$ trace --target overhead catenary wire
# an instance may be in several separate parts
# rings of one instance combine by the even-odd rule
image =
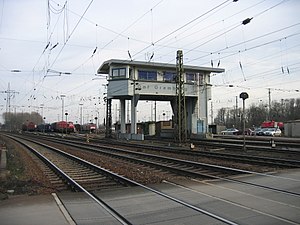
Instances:
[[[237,15],[261,4],[268,0],[263,0],[259,2],[254,4],[231,15],[223,19],[212,24],[209,24],[203,28],[202,28],[199,30],[197,30],[179,39],[178,36],[185,32],[189,30],[191,30],[192,27],[190,27],[184,31],[178,34],[177,33],[176,40],[168,44],[168,46],[166,46],[166,44],[161,46],[160,48],[157,48],[155,49],[156,51],[163,47],[167,47],[171,49],[170,44],[176,43],[177,41],[181,41],[189,37],[197,34],[200,32],[205,32],[203,31],[214,26],[221,22],[224,24],[224,21],[229,19]],[[227,5],[224,5],[224,6],[220,8],[208,16],[212,16],[212,15],[225,7],[227,7]],[[182,46],[182,48],[184,48],[193,43],[189,43],[189,44]],[[207,18],[204,18],[204,19],[195,24],[196,25],[205,20]],[[174,53],[173,51],[165,54],[164,55],[174,54],[172,53]],[[178,47],[174,47],[174,49],[178,49]],[[229,5],[231,2],[228,3],[228,4]],[[212,36],[212,33],[211,35],[208,36]]]
[[[241,23],[240,25],[245,25],[249,23],[253,18],[253,17],[257,17],[261,15],[278,6],[289,0],[282,0],[282,1],[260,12],[256,14],[252,17],[244,19]],[[174,31],[168,34],[160,39],[154,43],[152,44],[155,44],[160,41],[171,35],[177,31],[178,30],[182,29],[185,25],[181,27],[180,27]],[[151,46],[148,46],[142,50],[134,55],[134,56],[150,47]],[[224,32],[223,34],[216,37],[213,37],[212,40],[216,39],[216,38],[221,36],[229,32]],[[209,39],[206,43],[210,42],[210,40]],[[192,50],[198,49],[197,48],[197,47],[193,49]],[[223,5],[223,3],[227,3],[225,2],[224,2],[220,4]],[[191,50],[188,50],[188,52],[191,52]],[[169,64],[172,60],[168,62]],[[202,16],[196,18],[198,18],[198,19]],[[199,47],[203,45],[198,46]],[[235,27],[236,28],[239,26]],[[185,55],[187,54],[186,52]],[[197,60],[196,58],[195,60]]]
[[[235,52],[231,54],[222,57],[219,59],[222,59],[238,54],[242,52],[244,52],[255,49],[256,48],[262,47],[273,43],[276,42],[281,41],[279,40],[285,39],[296,36],[300,34],[300,32],[297,32],[284,37],[280,38],[260,44],[250,47],[247,48],[242,50],[238,50]],[[193,61],[198,60],[202,58],[204,58],[210,55],[210,54],[214,54],[224,51],[222,50],[227,50],[229,49],[245,43],[248,42],[252,41],[256,39],[258,38],[255,38],[255,39],[247,40],[231,46],[229,46],[226,48],[221,49],[216,51],[214,51],[211,53],[203,56],[197,57],[193,59],[187,61],[187,63],[189,63]]]
[[[297,23],[292,25],[267,34],[259,36],[260,37],[253,38],[249,40],[241,42],[237,44],[230,46],[226,46],[225,48],[215,51],[213,51],[214,55],[215,53],[219,53],[225,50],[235,47],[239,45],[245,44],[247,42],[251,41],[276,33],[295,26],[299,25],[300,23]],[[260,12],[252,17],[247,18],[245,19],[238,25],[229,30],[230,31],[231,31],[241,25],[247,25],[252,19],[257,17],[270,10],[278,6],[284,2],[289,0],[284,0],[279,3],[272,6],[267,9]],[[213,37],[213,38],[200,45],[199,45],[185,53],[186,54],[194,50],[215,39],[217,38],[215,37]],[[199,59],[205,57],[205,56],[201,56],[203,57],[198,57],[188,61],[188,63]],[[219,35],[217,37],[223,36],[221,35],[225,34],[229,32],[226,31]],[[209,55],[205,55],[207,56]]]
[[[276,81],[281,79],[278,79],[282,77],[282,76],[281,72],[280,72],[277,67],[276,69],[266,70],[259,73],[253,74],[248,74],[247,82],[248,84],[247,86],[249,86],[249,83],[251,81],[254,79],[258,80],[257,84],[256,84],[252,82],[251,89],[252,91],[255,90],[260,87],[266,86],[270,86],[271,85],[270,81]],[[242,82],[239,82],[239,80],[233,80],[222,83],[224,84],[228,83],[231,84],[235,84],[241,85],[241,83],[243,83],[245,85],[246,85],[244,81]],[[300,64],[299,62],[294,64],[291,67],[294,73],[300,72],[299,71],[300,67],[297,67],[295,66]],[[289,80],[287,76],[285,79],[285,81],[292,83],[290,84],[296,84],[291,81],[286,81]],[[262,80],[268,81],[270,82],[262,82]]]
[[[58,44],[58,41],[55,47],[52,47],[50,50],[49,45],[51,48],[51,41],[50,41],[55,29],[57,26],[61,16],[62,15],[61,12],[63,12],[65,8],[67,1],[66,1],[64,6],[58,11],[60,12],[52,31],[51,30],[49,35],[50,23],[50,8],[52,7],[50,3],[50,0],[47,1],[48,5],[48,11],[47,16],[48,14],[47,21],[47,43],[44,49],[39,57],[32,70],[33,74],[33,78],[34,80],[34,75],[36,71],[36,68],[40,61],[42,57],[46,52],[47,48],[50,51],[55,48]],[[43,69],[39,72],[46,71],[47,69],[47,65],[44,65]],[[57,12],[56,14],[58,14]]]
[[[295,93],[299,92],[299,88],[297,87],[293,89],[293,88],[288,89],[282,88],[277,88],[279,87],[283,87],[283,85],[288,84],[294,84],[300,81],[300,80],[295,80],[283,82],[276,79],[275,79],[277,75],[279,77],[283,75],[277,70],[269,70],[271,71],[266,71],[264,72],[268,74],[265,77],[266,80],[270,80],[268,77],[274,78],[271,80],[276,82],[272,82],[274,83],[261,82],[261,77],[259,83],[250,85],[244,84],[246,89],[252,90],[250,91],[253,92],[257,92],[257,90],[262,89],[267,89],[269,88],[274,89],[291,90],[288,92],[292,92]],[[221,96],[218,96],[218,100],[221,97],[226,99],[228,95],[231,96],[233,95],[232,87],[239,87],[242,85],[240,84],[236,84],[236,81],[233,81],[226,85],[230,88],[228,93],[223,92]],[[225,84],[215,84],[213,81],[212,85],[216,87],[221,86],[219,87],[224,87]],[[296,73],[300,71],[300,67],[296,67],[293,69]],[[247,80],[248,84],[250,79]]]
[[[229,51],[230,49],[219,52],[217,52],[213,54],[218,54],[218,59],[220,58],[222,61],[222,57],[228,55],[226,54],[230,54]],[[200,52],[202,52],[204,54],[209,54],[212,52],[210,51],[201,51],[201,49],[197,49],[193,51],[193,52],[198,54],[199,57],[199,51]],[[90,48],[90,52],[87,53],[89,54],[93,54],[93,50],[95,50],[95,45],[90,45],[92,46],[81,46],[85,48],[87,47]],[[247,68],[250,64],[247,62],[246,64],[246,61],[242,61],[244,66]],[[249,79],[249,75],[253,75],[255,73],[248,73],[248,69],[247,71],[247,82]],[[120,49],[120,51],[124,51],[125,53],[128,49],[132,50],[129,48],[122,48],[124,49]],[[161,56],[162,54],[160,52],[156,52],[155,54],[155,58],[159,55]],[[61,40],[60,43],[61,45],[58,45],[56,49],[53,50],[58,50],[58,47],[61,47],[62,45],[63,42]],[[90,74],[86,71],[86,67],[85,66],[82,73]],[[294,71],[295,71],[293,67],[289,69],[292,75]],[[128,35],[120,35],[120,37],[124,38],[128,38]],[[47,44],[47,42],[45,42],[42,47],[41,50],[44,50],[44,48]],[[214,65],[217,65],[216,60],[217,60],[217,56],[214,57],[216,58],[212,58],[215,60]],[[284,67],[285,73],[286,76],[287,74],[287,69],[288,68]],[[160,46],[159,44],[163,43],[163,41],[156,44],[156,47]],[[176,46],[169,46],[165,45],[163,46],[170,47],[174,47],[175,50]],[[149,41],[145,41],[144,43],[151,44]],[[234,68],[238,67],[238,63],[236,63]],[[130,40],[134,40],[134,37],[130,37]],[[228,64],[223,64],[225,65],[226,65],[226,70],[228,70],[227,68]],[[71,46],[71,43],[68,43],[66,44]],[[133,51],[130,51],[130,53],[134,53],[134,49]],[[291,63],[286,63],[287,65],[291,65]],[[231,60],[228,56],[228,61],[230,61]],[[132,44],[131,46],[133,47],[136,45]],[[100,50],[101,47],[102,46],[98,46]],[[233,52],[237,54],[237,52],[235,51]],[[290,54],[289,50],[287,54]],[[41,86],[42,89],[45,86]],[[54,86],[53,90],[56,89]],[[74,94],[76,91],[77,90],[74,90]],[[153,42],[153,39],[150,41]],[[222,67],[224,65],[222,64],[221,64]],[[177,35],[179,32],[176,33],[176,34]],[[75,73],[72,75],[76,75]],[[82,87],[84,88],[84,84]],[[183,28],[181,31],[184,30]],[[170,37],[173,36],[172,34]],[[168,39],[167,37],[165,40]],[[57,43],[56,41],[54,44]],[[287,33],[288,32],[284,33],[287,34]],[[107,48],[108,47],[104,48],[107,49]],[[264,49],[263,46],[262,49]],[[297,53],[296,50],[295,53]],[[54,55],[54,53],[51,54]],[[190,59],[189,57],[188,61]],[[79,75],[79,73],[76,74]]]
[[[261,57],[260,57],[256,60],[251,63],[252,62],[248,62],[247,65],[247,66],[256,65],[259,63],[262,63],[268,60],[275,59],[278,57],[281,57],[282,53],[282,52],[281,48],[279,51],[275,52],[273,52],[273,54],[267,56]],[[287,51],[292,54],[294,50],[295,52],[298,46],[299,47],[300,47],[300,43],[296,43],[298,44],[293,45],[288,48],[286,48],[286,52]],[[232,70],[236,67],[232,67],[230,68],[226,68],[226,70],[227,72]]]
[[[218,23],[219,22],[213,23],[215,24],[210,24],[200,30],[198,30],[181,38],[178,37],[190,30],[197,25],[215,14],[229,5],[232,2],[226,2],[228,3],[224,5],[213,12],[206,17],[194,24],[195,25],[190,26],[181,32],[177,34],[176,33],[175,40],[171,39],[168,41],[169,40],[164,41],[168,43],[162,44],[158,44],[156,43],[154,47],[154,43],[153,45],[154,49],[153,51],[157,51],[163,48],[171,48],[178,49],[178,47],[171,47],[170,45],[174,44],[196,34],[200,32],[200,31],[204,31],[205,29],[210,28]],[[164,55],[167,55],[172,54],[175,52],[173,51],[171,52]],[[185,46],[182,46],[182,48],[185,48]],[[153,41],[152,39],[151,43],[153,43]],[[265,1],[267,0],[263,0]],[[170,42],[171,40],[171,44]]]
[[[152,13],[154,8],[155,8],[165,0],[162,0],[160,1],[152,7],[151,8],[151,9],[146,12],[137,19],[124,29],[121,32],[117,33],[117,35],[110,41],[101,48],[101,50],[108,46],[110,44],[114,41],[119,37],[121,36],[134,25],[139,21],[146,15],[149,13]],[[127,40],[132,39],[130,38],[126,36]]]
[[[139,40],[137,39],[133,39],[123,34],[138,22],[149,13],[153,14],[152,13],[153,9],[155,8],[163,2],[165,0],[161,0],[144,13],[129,25],[124,29],[120,32],[117,32],[105,27],[101,26],[100,27],[109,31],[117,35],[113,38],[113,39],[109,41],[100,48],[97,54],[100,54],[101,51],[106,48],[118,38],[121,37],[126,38],[128,41],[132,39],[133,40],[144,43],[148,43],[149,42]],[[91,57],[90,57],[74,69],[72,70],[75,71],[79,69],[79,68],[85,64],[90,60],[91,60]],[[95,25],[98,26],[100,25],[97,23],[95,23],[85,18],[85,19],[93,24],[97,24]],[[127,52],[132,60],[131,55],[128,48]],[[79,15],[73,12],[71,12],[77,15]]]
[[[279,66],[274,65],[272,69],[266,70],[264,70],[260,69],[260,71],[256,73],[252,70],[250,69],[248,70],[253,72],[247,75],[247,81],[252,81],[255,79],[260,81],[258,83],[260,84],[262,79],[266,79],[267,81],[267,77],[269,77],[268,80],[280,79],[280,78],[284,79],[288,79],[292,76],[289,75],[296,75],[299,70],[298,67],[294,67],[300,62],[295,62],[293,63],[287,64],[286,68],[290,68],[289,71],[288,76],[282,76],[282,74]],[[228,82],[233,83],[241,81],[239,80],[241,79],[232,77],[231,78],[229,81],[228,78],[225,82],[224,78],[226,77],[222,76],[223,80],[223,83],[227,83]],[[226,74],[230,74],[227,76],[230,76],[231,72],[232,71],[228,70],[224,73]],[[255,65],[255,64],[262,63],[258,60],[256,63],[251,63]],[[244,79],[243,82],[245,81]]]
[[[90,7],[94,0],[91,0],[85,10],[80,18],[77,22],[70,34],[67,38],[59,52],[54,60],[51,65],[50,68],[54,67],[53,66],[56,62],[66,45],[67,43],[70,39],[73,34],[82,20],[83,17],[86,13]]]
[[[237,25],[228,31],[224,31],[223,33],[211,38],[203,43],[197,46],[192,49],[188,49],[185,53],[186,56],[189,53],[194,51],[205,44],[206,44],[217,38],[222,36],[223,35],[227,34],[228,32],[233,30],[238,27],[242,25],[246,25],[254,18],[260,16],[265,13],[274,8],[280,5],[289,0],[284,0],[280,2],[267,8],[268,9],[263,10],[260,12],[256,14],[252,17],[249,17],[240,22],[240,23],[241,24]],[[194,61],[199,59],[200,58],[196,58],[192,60],[188,60],[187,63]],[[214,51],[214,54],[218,52],[218,51]],[[167,63],[169,63],[173,60],[171,60]],[[262,0],[260,3],[263,2]],[[245,42],[241,43],[244,44],[244,43]],[[210,53],[206,54],[209,55],[209,54]],[[220,51],[219,49],[219,53]]]
[[[134,57],[147,49],[152,46],[155,45],[168,37],[182,29],[187,26],[201,18],[206,15],[212,12],[228,2],[232,0],[227,0],[223,2],[216,6],[204,13],[199,16],[198,16],[185,24],[176,29],[160,38],[156,41],[147,46],[133,55]],[[232,1],[235,2],[237,1]]]

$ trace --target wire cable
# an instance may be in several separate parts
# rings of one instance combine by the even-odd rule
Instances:
[[[150,45],[147,46],[133,55],[133,57],[134,57],[147,49],[152,46],[155,45],[168,37],[182,29],[187,26],[201,18],[206,15],[212,12],[228,2],[232,0],[227,0],[209,10],[206,12],[197,17],[183,25],[171,32],[162,37]]]
[[[54,67],[53,66],[56,62],[62,52],[65,47],[67,43],[70,39],[73,34],[78,26],[82,20],[82,19],[90,7],[94,0],[91,0],[84,12],[71,32],[69,36],[67,38],[63,45],[63,47],[62,47],[54,60],[51,65],[50,68]]]

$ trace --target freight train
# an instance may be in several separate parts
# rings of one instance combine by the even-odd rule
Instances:
[[[43,132],[48,133],[49,132],[53,132],[53,130],[51,124],[47,123],[48,124],[41,124],[37,125],[37,131],[39,132]]]
[[[74,125],[77,132],[82,133],[95,133],[97,128],[96,124],[92,123],[86,123],[88,124],[79,125],[81,124],[76,124]]]
[[[31,122],[22,125],[22,130],[24,131],[28,131],[32,132],[35,131],[47,133],[51,132],[66,133],[71,133],[75,132],[84,133],[95,133],[97,128],[96,124],[92,123],[82,124],[84,125],[77,124],[73,124],[73,122],[59,121],[58,122],[43,124],[36,125],[35,123]]]
[[[60,122],[55,122],[51,124],[42,124],[36,125],[35,123],[31,122],[30,122],[27,124],[23,124],[22,126],[22,130],[25,131],[34,132],[32,131],[45,132],[52,132],[67,133],[71,133],[75,132],[75,127],[73,123],[74,122],[58,121]]]

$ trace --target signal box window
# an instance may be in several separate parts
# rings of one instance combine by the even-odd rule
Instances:
[[[114,68],[116,69],[112,69],[112,77],[113,79],[120,78],[125,78],[126,76],[126,68]]]
[[[164,81],[169,82],[175,82],[176,77],[176,73],[172,72],[164,72],[163,77]]]
[[[186,83],[196,83],[197,79],[196,74],[194,73],[186,73]]]
[[[155,71],[145,71],[139,70],[138,73],[138,79],[141,80],[157,80],[157,72]]]

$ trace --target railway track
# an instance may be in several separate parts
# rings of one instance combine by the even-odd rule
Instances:
[[[297,139],[288,138],[268,137],[247,137],[245,140],[246,148],[247,150],[256,151],[263,151],[275,153],[284,153],[291,154],[295,155],[299,157],[300,155],[300,141]],[[231,137],[225,136],[216,136],[216,138],[208,139],[194,139],[193,141],[195,144],[204,145],[215,147],[222,147],[228,150],[234,150],[243,148],[243,136],[234,137],[230,136]],[[271,140],[276,144],[272,148]]]
[[[294,155],[290,158],[284,158],[261,156],[257,156],[249,154],[249,152],[235,151],[234,153],[230,152],[223,153],[222,151],[216,151],[212,150],[212,151],[207,150],[195,151],[188,150],[181,148],[177,148],[157,146],[152,146],[134,143],[134,144],[123,142],[116,143],[121,146],[127,146],[133,148],[133,147],[141,149],[144,151],[148,150],[154,152],[159,153],[163,152],[166,153],[175,154],[183,156],[190,156],[191,159],[195,158],[205,157],[217,159],[250,164],[254,165],[282,167],[287,167],[296,168],[300,167],[300,156],[298,157]],[[285,154],[290,154],[289,152],[285,152]],[[220,147],[224,145],[216,145]],[[106,144],[110,144],[107,141]]]
[[[124,177],[118,175],[95,165],[84,160],[53,147],[33,141],[26,140],[16,137],[8,136],[24,146],[32,152],[67,182],[75,190],[84,192],[104,210],[110,214],[119,224],[132,224],[129,220],[112,208],[105,202],[91,192],[91,188],[94,191],[100,189],[118,185],[125,186],[137,186],[162,197],[169,201],[175,202],[176,203],[191,210],[193,210],[212,218],[217,221],[227,224],[235,225],[236,223],[218,215],[207,211],[201,208],[169,195],[162,192],[146,186]],[[107,182],[107,177],[110,177],[109,182]],[[98,171],[97,175],[94,171]],[[103,182],[96,182],[100,180]],[[110,181],[113,180],[114,184]],[[89,185],[93,184],[92,187]]]
[[[261,156],[257,156],[249,154],[248,152],[238,151],[235,150],[234,153],[230,152],[223,153],[222,151],[208,151],[210,150],[193,151],[182,148],[166,147],[162,146],[158,146],[136,143],[124,142],[108,140],[93,140],[94,143],[99,143],[103,148],[108,147],[108,149],[115,146],[125,147],[130,150],[147,153],[151,153],[157,155],[164,155],[173,157],[177,157],[188,160],[193,161],[196,159],[200,159],[204,157],[216,159],[242,163],[246,164],[255,165],[274,167],[295,168],[300,168],[300,156],[292,154],[290,158],[281,158],[284,156],[277,157]],[[285,155],[291,154],[289,151],[284,151]],[[73,140],[73,143],[81,143]],[[58,141],[61,139],[55,139]],[[221,145],[218,145],[219,148]]]
[[[295,155],[300,156],[300,139],[298,138],[275,137],[261,136],[245,136],[246,149],[252,151],[263,151],[273,153],[286,153]],[[243,135],[214,135],[213,138],[199,138],[195,137],[190,139],[190,143],[191,142],[198,146],[205,147],[210,147],[223,148],[227,150],[232,150],[234,151],[243,149]],[[166,143],[174,141],[169,139],[163,139],[158,142]],[[275,145],[276,146],[272,146],[271,139]]]
[[[134,162],[138,164],[142,164],[147,165],[182,175],[199,179],[199,178],[206,179],[216,179],[241,183],[236,179],[232,178],[232,175],[249,174],[254,174],[267,177],[272,175],[245,170],[231,168],[227,167],[195,162],[191,161],[156,155],[144,153],[112,147],[93,145],[90,144],[84,147],[81,142],[71,141],[51,140],[55,142],[77,148],[79,144],[81,150],[91,151],[100,154],[108,155],[112,157],[121,159],[122,160]],[[248,182],[243,182],[245,184],[261,188],[264,188],[280,192],[287,192],[276,187],[269,187],[264,185],[247,183]],[[290,192],[290,194],[294,195],[298,195],[298,193]],[[299,163],[298,166],[299,169]]]
[[[119,177],[112,180],[122,179],[116,183],[126,184],[124,186],[144,189],[146,191],[155,195],[160,196],[161,201],[165,204],[176,203],[180,209],[190,210],[209,218],[210,218],[214,221],[210,223],[239,224],[238,220],[234,217],[232,217],[219,213],[218,210],[214,210],[201,204],[197,204],[196,201],[187,200],[182,194],[175,195],[171,190],[160,190],[160,188],[153,188],[146,186],[122,176],[116,176]],[[57,163],[63,165],[62,176],[73,189],[83,192],[91,198],[98,206],[98,210],[104,210],[109,213],[115,222],[111,224],[134,224],[134,218],[118,208],[113,208],[114,204],[107,202],[100,197],[103,195],[95,194],[94,190],[98,188],[90,187],[84,182],[80,184],[81,179],[76,180],[85,169],[81,169],[73,174],[72,173],[73,169],[69,167],[68,163],[64,162],[65,160],[54,159]],[[101,150],[101,146],[94,146],[90,144],[86,146],[81,143],[70,143],[69,147],[65,139],[62,143],[55,143],[55,146],[62,146],[63,151],[53,147],[50,147],[51,151],[59,152],[63,152],[69,148],[74,152],[79,152],[78,147],[92,155],[91,151],[98,153],[100,158],[103,153],[101,151],[106,152],[106,154],[114,154],[114,158],[121,158],[121,155],[126,156],[133,159],[125,159],[134,161],[138,158],[140,164],[143,163],[147,164],[147,160],[155,164],[162,164],[158,156],[154,157],[145,156],[138,154],[133,156],[128,149],[116,155],[117,147],[111,150],[107,147]],[[284,196],[289,196],[289,198],[300,198],[300,193],[295,190],[286,190],[283,188],[271,186],[268,183],[250,182],[245,179],[238,180],[233,177],[226,177],[231,173],[220,175],[218,170],[217,175],[209,174],[209,171],[204,171],[212,178],[222,180],[235,184],[247,189],[258,188],[277,193],[277,195]],[[174,163],[173,159],[168,159],[168,157],[162,157],[166,167],[173,167],[179,170],[186,170],[190,172],[195,169],[190,161],[176,159],[181,163],[185,162],[186,164],[179,165]],[[290,178],[277,176],[270,174],[254,173],[258,176],[262,176],[263,180],[272,177],[283,181],[279,183],[290,182],[299,182],[299,180]],[[269,216],[273,219],[283,222],[287,222],[291,224],[295,224],[292,219],[288,220],[273,214],[267,210],[268,212],[256,210],[260,215]],[[92,173],[98,170],[96,165],[88,162],[77,157],[75,157],[75,163],[70,163],[80,168],[82,164],[77,161],[82,161],[89,164],[88,169],[92,169]],[[253,211],[252,207],[246,207],[230,201],[224,201],[224,203],[231,205],[235,207],[238,205],[242,208],[249,211]],[[40,137],[34,144],[36,150],[40,150],[48,147],[44,144],[37,144],[42,141]],[[237,173],[242,174],[248,173],[252,174],[254,172],[238,170],[233,170]],[[29,145],[32,140],[27,137],[26,145],[30,148]],[[229,169],[225,168],[219,167],[220,170]],[[51,158],[47,152],[47,158]],[[72,154],[62,153],[64,155],[70,155]],[[172,184],[170,181],[165,184]],[[183,186],[179,186],[182,188],[188,189]],[[199,171],[194,171],[195,173],[199,173]],[[70,160],[68,156],[67,161]],[[204,165],[210,167],[211,165]],[[113,184],[111,188],[115,187]]]
[[[112,158],[116,158],[123,161],[128,161],[133,163],[136,165],[144,165],[144,167],[151,167],[157,170],[164,170],[175,175],[179,175],[187,177],[194,177],[206,179],[214,179],[242,173],[240,170],[236,170],[224,167],[195,162],[186,160],[169,157],[146,153],[139,152],[125,149],[108,146],[100,145],[83,145],[82,142],[62,140],[56,139],[52,139],[51,142],[60,144],[65,146],[69,146],[73,148],[80,149],[81,151],[92,152],[96,153],[98,157],[102,155],[108,156]]]
[[[105,188],[122,187],[127,186],[127,182],[113,175],[108,171],[102,168],[96,166],[75,156],[74,156],[54,147],[36,142],[30,142],[27,140],[23,140],[19,138],[13,137],[13,139],[28,149],[33,153],[60,176],[62,178],[66,181],[68,181],[68,177],[73,180],[80,185],[85,187],[88,190],[101,190]],[[71,183],[68,184],[73,188],[76,186]]]

